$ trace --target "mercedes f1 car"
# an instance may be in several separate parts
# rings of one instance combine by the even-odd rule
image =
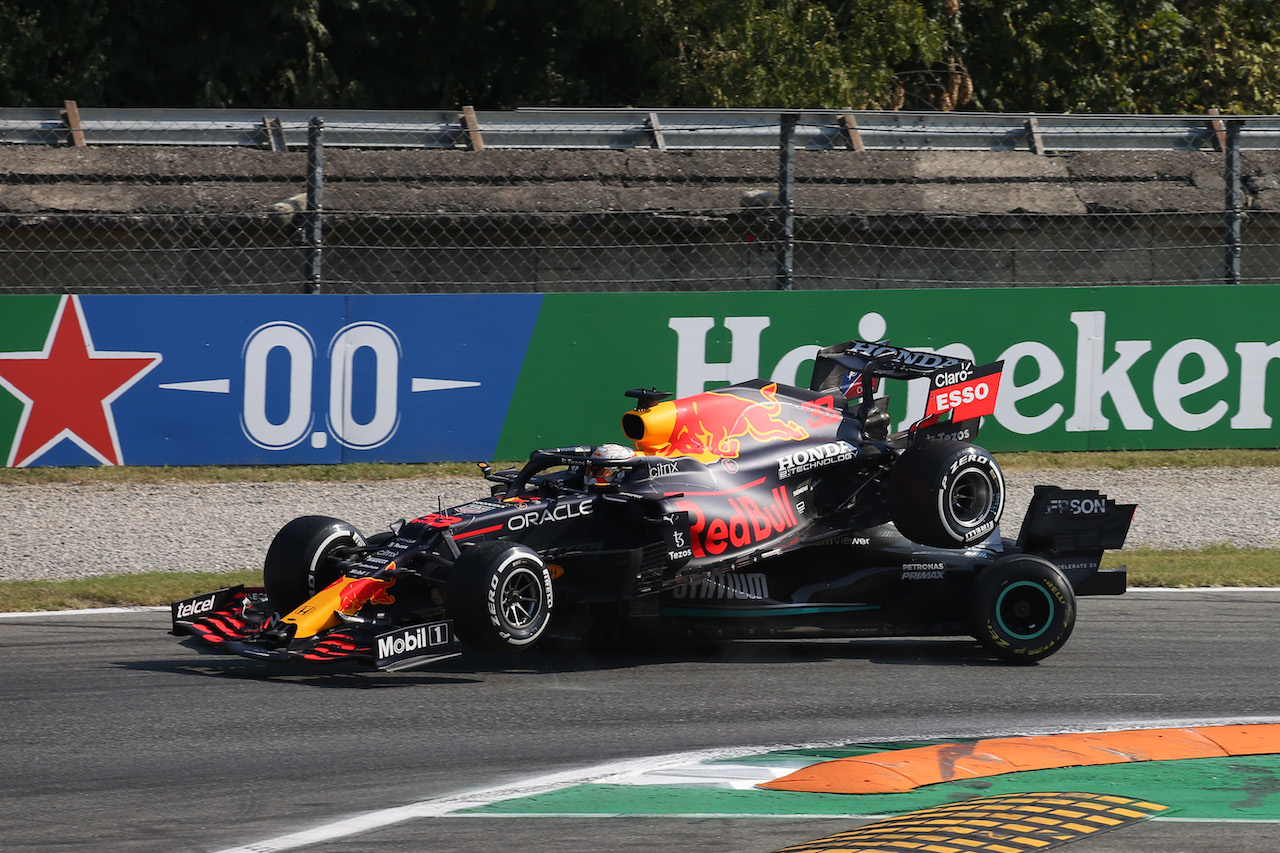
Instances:
[[[452,657],[465,648],[523,650],[550,636],[587,638],[659,630],[662,636],[716,639],[968,635],[1004,662],[1033,663],[1059,650],[1073,631],[1077,596],[1122,594],[1127,586],[1124,568],[1101,569],[1103,551],[1122,547],[1135,509],[1095,491],[1038,486],[1015,541],[1001,535],[1006,482],[993,455],[972,443],[983,417],[993,413],[1003,366],[875,343],[848,341],[819,351],[809,389],[756,380],[677,399],[653,389],[628,391],[635,403],[620,425],[631,446],[611,444],[536,450],[522,468],[499,471],[481,463],[491,493],[468,503],[416,516],[369,536],[336,517],[305,516],[281,528],[265,555],[263,587],[223,589],[172,604],[172,629],[204,649],[278,661],[355,661],[384,670],[406,669]],[[930,387],[925,417],[904,431],[891,432],[885,397],[876,396],[882,380],[925,381]]]

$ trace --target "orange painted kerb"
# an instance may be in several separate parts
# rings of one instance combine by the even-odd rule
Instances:
[[[1150,761],[1271,754],[1280,753],[1280,724],[1259,724],[998,738],[889,751],[819,763],[758,786],[767,789],[816,793],[870,794],[906,792],[925,785],[1031,770]]]

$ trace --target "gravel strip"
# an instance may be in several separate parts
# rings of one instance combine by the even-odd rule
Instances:
[[[390,522],[465,502],[487,493],[487,483],[478,479],[422,479],[378,482],[96,485],[0,485],[0,509],[10,532],[0,539],[0,581],[58,579],[151,571],[222,571],[258,568],[273,534],[290,519],[311,513],[345,518],[367,533],[385,529]],[[1182,469],[1157,469],[1007,473],[1008,499],[1004,532],[1013,537],[1036,483],[1050,483],[1069,488],[1097,488],[1119,501],[1139,505],[1126,547],[1197,548],[1222,542],[1244,547],[1280,548],[1280,468]]]

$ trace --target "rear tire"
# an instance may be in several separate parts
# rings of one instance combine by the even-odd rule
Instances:
[[[963,547],[981,541],[993,532],[1002,514],[1005,489],[1003,477],[998,465],[989,452],[970,444],[947,440],[934,440],[911,447],[896,461],[888,479],[887,502],[891,520],[905,537],[922,544],[946,548]]]
[[[490,651],[516,650],[531,647],[544,635],[549,625],[553,602],[551,575],[545,564],[535,551],[523,545],[501,541],[490,541],[465,549],[450,571],[445,592],[447,613],[453,620],[458,637],[472,647]]]
[[[273,607],[278,612],[287,614],[338,579],[341,572],[332,556],[335,549],[365,544],[365,539],[356,527],[340,519],[321,516],[304,516],[290,521],[274,537],[264,560],[264,584]]]
[[[1076,609],[1074,592],[1060,570],[1047,560],[1032,555],[1014,555],[998,560],[980,572],[974,584],[971,614],[971,628],[974,636],[986,649],[1003,661],[1021,664],[1031,664],[1058,651],[1071,635],[1074,626]]]

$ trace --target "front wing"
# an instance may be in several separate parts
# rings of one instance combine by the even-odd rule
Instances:
[[[190,636],[202,650],[275,661],[315,663],[353,662],[385,671],[396,671],[415,668],[459,655],[462,651],[453,631],[452,619],[392,628],[351,621],[308,638],[289,640],[275,630],[279,622],[264,589],[238,586],[223,589],[175,602],[171,606],[172,634]]]

